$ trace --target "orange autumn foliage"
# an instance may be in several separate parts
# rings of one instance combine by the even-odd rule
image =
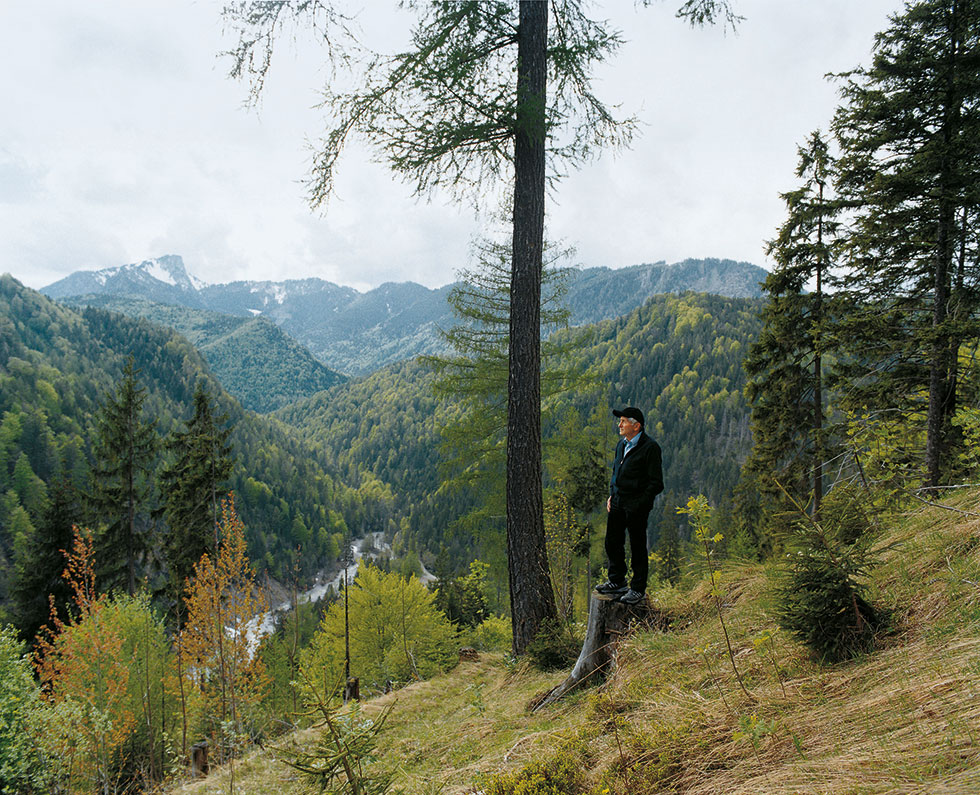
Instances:
[[[91,531],[74,527],[72,549],[66,552],[66,566],[63,576],[73,591],[73,609],[67,622],[60,621],[53,606],[51,624],[40,636],[34,661],[46,698],[61,714],[54,737],[48,737],[59,752],[69,773],[70,787],[105,781],[109,775],[114,756],[132,732],[136,719],[128,704],[129,670],[121,652],[125,640],[104,614],[108,601],[106,594],[98,594],[95,587],[93,543]]]
[[[186,582],[185,597],[188,619],[178,645],[183,668],[204,695],[212,721],[208,731],[217,739],[219,732],[225,736],[219,748],[235,747],[237,741],[233,735],[240,734],[245,713],[260,700],[266,683],[264,665],[255,652],[254,625],[256,616],[266,608],[255,587],[254,574],[246,554],[245,529],[235,510],[233,498],[229,496],[222,504],[218,551],[214,560],[206,553],[195,566],[193,576]]]

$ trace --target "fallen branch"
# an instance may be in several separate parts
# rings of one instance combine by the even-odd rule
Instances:
[[[946,560],[947,569],[953,577],[963,583],[971,586],[980,590],[980,583],[969,579],[958,576],[954,571],[952,567],[950,558],[947,555]]]
[[[931,507],[935,507],[953,512],[969,518],[980,518],[980,513],[965,511],[958,508],[923,498],[914,492],[907,490],[902,491],[917,500]]]

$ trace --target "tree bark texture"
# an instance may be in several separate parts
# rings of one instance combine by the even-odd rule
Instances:
[[[507,544],[514,652],[521,655],[534,638],[544,620],[557,615],[549,577],[543,518],[540,403],[540,301],[544,226],[547,48],[548,3],[522,0],[519,11],[517,92],[518,96],[515,144],[515,176],[510,316],[507,436],[506,493]]]
[[[956,88],[962,55],[961,51],[960,8],[954,1],[948,20],[949,37],[945,96],[943,101],[944,115],[940,132],[943,152],[939,174],[939,198],[933,293],[933,336],[931,344],[926,458],[927,486],[939,487],[942,477],[946,438],[951,418],[945,415],[951,403],[948,392],[952,368],[950,339],[954,336],[948,326],[948,311],[950,299],[950,272],[953,259],[953,246],[955,219],[955,208],[953,198],[956,192],[956,181],[953,148],[953,142],[961,133],[963,100]]]

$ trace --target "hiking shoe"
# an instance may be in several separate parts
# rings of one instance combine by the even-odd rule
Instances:
[[[595,591],[600,594],[607,595],[616,595],[625,594],[630,590],[626,584],[617,584],[610,581],[605,582],[596,586]]]
[[[631,605],[637,605],[647,597],[644,592],[635,591],[630,587],[623,595],[619,597],[618,601],[624,604]]]

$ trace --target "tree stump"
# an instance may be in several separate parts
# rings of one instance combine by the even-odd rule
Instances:
[[[343,703],[347,703],[352,700],[359,701],[359,678],[355,677],[351,677],[346,680],[346,682],[343,694]]]
[[[199,776],[206,776],[209,771],[209,742],[206,740],[194,744],[191,748],[190,761],[190,778],[196,778]]]
[[[530,705],[530,711],[536,711],[555,702],[580,684],[608,673],[615,667],[617,645],[620,638],[627,634],[634,623],[653,623],[662,628],[666,627],[666,620],[659,611],[651,607],[647,598],[636,605],[625,605],[609,596],[593,593],[590,603],[587,632],[580,654],[571,672],[563,682],[551,690],[534,699]]]

